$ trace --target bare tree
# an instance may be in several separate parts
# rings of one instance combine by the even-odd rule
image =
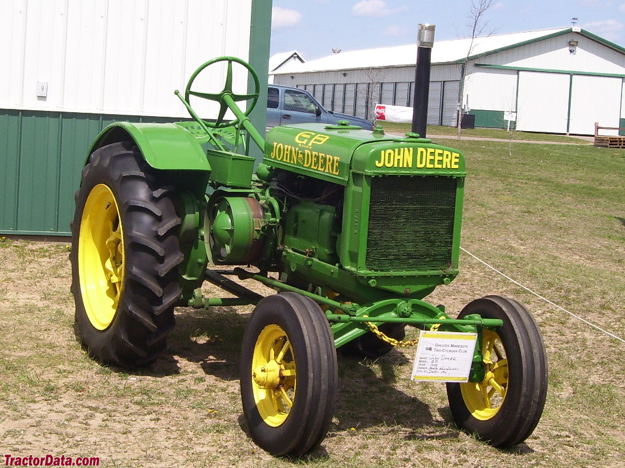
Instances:
[[[384,74],[380,68],[369,67],[362,70],[366,80],[364,90],[359,90],[359,94],[365,99],[365,117],[373,123],[375,123],[376,118],[375,109],[381,98],[381,85]]]
[[[470,11],[467,17],[467,25],[470,36],[470,40],[466,55],[461,64],[461,74],[460,79],[457,112],[457,123],[458,139],[461,139],[461,123],[464,107],[464,88],[469,59],[472,54],[475,47],[475,39],[483,34],[485,29],[490,25],[485,17],[488,10],[492,8],[497,0],[472,0]]]

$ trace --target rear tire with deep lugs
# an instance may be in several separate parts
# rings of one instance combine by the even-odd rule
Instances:
[[[177,267],[183,260],[177,237],[180,223],[174,207],[173,190],[165,185],[163,174],[149,166],[135,146],[128,142],[119,142],[100,148],[93,152],[82,173],[82,183],[76,195],[76,209],[72,227],[72,290],[76,306],[76,334],[91,355],[102,362],[130,366],[144,365],[152,361],[166,349],[166,337],[174,327],[174,307],[180,296]]]

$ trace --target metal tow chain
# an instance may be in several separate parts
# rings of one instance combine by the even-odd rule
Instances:
[[[371,322],[365,322],[368,327],[372,333],[376,335],[379,339],[393,346],[404,348],[415,346],[419,343],[419,338],[412,340],[398,340],[388,336],[379,330],[378,326]],[[434,324],[430,327],[430,331],[438,331],[441,324],[436,323],[438,324]],[[442,315],[441,319],[445,319]]]

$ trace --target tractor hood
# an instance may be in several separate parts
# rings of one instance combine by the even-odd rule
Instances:
[[[316,124],[306,124],[275,127],[267,135],[264,163],[273,167],[347,186],[350,171],[371,175],[402,175],[430,175],[435,174],[464,177],[465,173],[464,158],[459,151],[433,144],[427,139],[420,138],[413,134],[403,138],[386,135],[380,130],[368,131],[342,122],[338,125]]]

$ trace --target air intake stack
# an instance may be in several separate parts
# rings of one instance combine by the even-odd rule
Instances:
[[[419,24],[418,35],[418,46],[415,79],[413,106],[413,111],[412,132],[417,133],[422,137],[426,137],[427,117],[431,63],[431,53],[434,42],[435,26],[428,24]]]

